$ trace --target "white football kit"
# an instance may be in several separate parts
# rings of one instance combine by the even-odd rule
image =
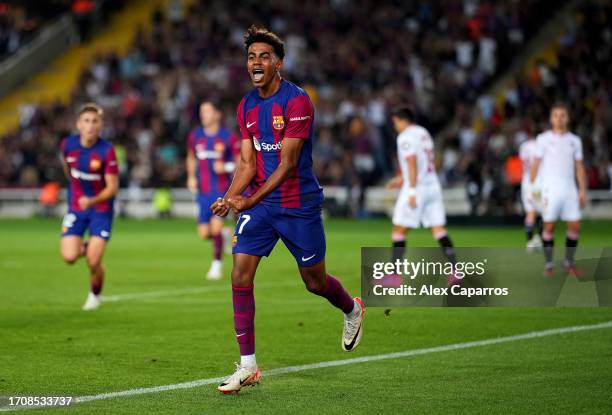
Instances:
[[[392,221],[394,225],[410,228],[418,228],[421,224],[425,227],[440,226],[445,225],[446,220],[441,187],[436,174],[434,163],[434,152],[433,141],[427,130],[420,126],[411,125],[398,135],[397,144],[398,158],[403,179],[403,183],[394,210]],[[416,189],[416,208],[411,208],[409,204],[409,192],[410,186],[408,164],[408,156],[416,155],[417,174]]]
[[[557,134],[550,130],[540,134],[537,138],[536,155],[541,161],[539,172],[541,183],[542,217],[545,222],[553,222],[558,220],[569,221],[578,221],[581,217],[578,192],[575,174],[575,162],[583,159],[582,143],[579,137],[569,132],[562,134]]]
[[[537,144],[536,140],[529,139],[522,143],[519,148],[519,157],[522,163],[521,197],[523,208],[525,212],[541,212],[540,205],[533,197],[533,187],[530,180],[531,167],[532,167],[537,155]],[[534,185],[540,188],[540,172],[538,172]]]

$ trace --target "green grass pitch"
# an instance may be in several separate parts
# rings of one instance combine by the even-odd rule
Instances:
[[[204,281],[212,248],[197,239],[193,220],[151,221],[117,220],[105,260],[107,272],[106,296],[158,292],[150,296],[121,297],[93,313],[79,310],[88,290],[85,263],[69,267],[58,258],[60,220],[0,220],[0,396],[81,396],[185,382],[230,375],[239,356],[234,338],[229,278],[216,282]],[[261,384],[230,396],[219,395],[215,385],[85,402],[63,409],[46,409],[50,413],[89,414],[113,413],[223,414],[356,413],[450,413],[612,413],[612,329],[607,328],[438,353],[434,353],[264,377]],[[560,327],[612,321],[611,308],[491,309],[396,308],[386,317],[383,308],[368,308],[363,341],[356,351],[347,355],[340,347],[342,315],[321,298],[311,295],[303,288],[294,261],[280,242],[269,259],[263,259],[256,280],[256,334],[258,363],[263,370],[458,343]],[[327,220],[328,270],[339,277],[353,295],[358,294],[360,246],[388,246],[390,227],[388,221]],[[449,227],[456,246],[524,246],[521,228]],[[580,246],[611,246],[612,222],[585,222]],[[428,231],[418,230],[408,237],[411,246],[435,246]],[[225,258],[225,270],[228,275],[231,259]]]

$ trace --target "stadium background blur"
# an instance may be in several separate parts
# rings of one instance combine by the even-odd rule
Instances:
[[[366,189],[381,185],[395,170],[395,135],[388,120],[390,110],[399,103],[409,103],[416,111],[420,123],[431,130],[435,138],[439,174],[444,188],[460,189],[472,215],[510,215],[520,213],[518,194],[517,148],[522,141],[547,128],[548,109],[555,100],[564,99],[571,106],[572,130],[582,137],[590,189],[610,189],[612,112],[610,104],[612,60],[611,6],[609,1],[419,1],[353,2],[342,0],[301,2],[167,1],[47,1],[45,8],[34,2],[0,2],[0,56],[6,61],[62,16],[71,15],[74,32],[71,47],[88,48],[90,58],[78,62],[78,78],[62,97],[27,100],[10,109],[15,122],[2,123],[0,146],[0,188],[38,188],[49,182],[65,183],[58,157],[59,140],[73,130],[75,107],[90,100],[100,103],[106,110],[105,136],[118,148],[122,188],[182,188],[185,184],[184,161],[187,131],[197,124],[198,104],[208,98],[220,104],[228,127],[235,129],[235,107],[240,98],[251,87],[246,73],[242,35],[251,23],[263,24],[281,35],[287,47],[283,76],[307,88],[316,106],[317,140],[313,151],[316,173],[323,186],[338,186],[347,190],[350,202],[342,214],[367,217]],[[124,52],[94,44],[95,37],[112,30],[113,18],[136,6],[145,7],[146,20],[133,22],[130,44]],[[558,21],[553,31],[546,27],[555,17]]]

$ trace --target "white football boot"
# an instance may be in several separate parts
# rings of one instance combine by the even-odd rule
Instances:
[[[86,301],[82,307],[82,310],[87,311],[95,310],[99,308],[101,304],[101,299],[99,295],[96,295],[91,292],[90,292],[87,297]]]
[[[540,236],[536,234],[528,241],[527,246],[527,251],[530,253],[538,251],[542,249],[543,245],[542,241]]]
[[[347,352],[355,349],[359,345],[363,332],[363,324],[365,313],[365,307],[360,297],[355,297],[354,300],[356,306],[360,307],[360,311],[352,318],[345,314],[344,321],[344,326],[342,340],[342,349]]]
[[[260,368],[249,368],[236,364],[236,372],[233,374],[218,386],[218,391],[225,394],[237,393],[245,386],[252,386],[259,383],[261,376]]]
[[[223,274],[222,271],[223,265],[221,260],[213,260],[212,262],[209,270],[206,277],[209,280],[217,280],[221,279]]]

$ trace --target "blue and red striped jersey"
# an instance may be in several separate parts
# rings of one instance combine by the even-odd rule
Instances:
[[[209,194],[209,193],[222,194],[226,192],[229,186],[232,177],[230,173],[225,173],[217,174],[214,170],[214,162],[220,160],[224,163],[234,161],[234,156],[236,153],[236,138],[227,128],[220,128],[214,136],[207,135],[202,127],[196,127],[189,132],[188,139],[188,149],[193,151],[197,160],[197,168],[196,175],[198,182],[198,188],[200,193]]]
[[[78,204],[78,199],[82,196],[93,197],[99,194],[106,186],[105,174],[118,175],[119,171],[114,148],[111,143],[99,137],[92,147],[83,147],[80,142],[80,135],[76,134],[64,138],[61,143],[61,154],[68,165],[70,178],[68,190],[68,203],[70,211],[82,211]],[[106,201],[97,204],[92,208],[97,212],[113,212],[114,197]]]
[[[275,94],[267,98],[260,97],[258,90],[254,89],[242,99],[237,109],[237,123],[243,140],[252,140],[256,151],[256,174],[251,184],[251,193],[256,192],[277,168],[281,159],[282,139],[287,138],[297,138],[305,140],[301,150],[298,165],[285,182],[263,199],[262,203],[289,208],[309,207],[322,204],[323,198],[322,189],[313,172],[312,152],[314,136],[314,107],[308,95],[303,89],[288,81],[282,79],[280,87]]]

